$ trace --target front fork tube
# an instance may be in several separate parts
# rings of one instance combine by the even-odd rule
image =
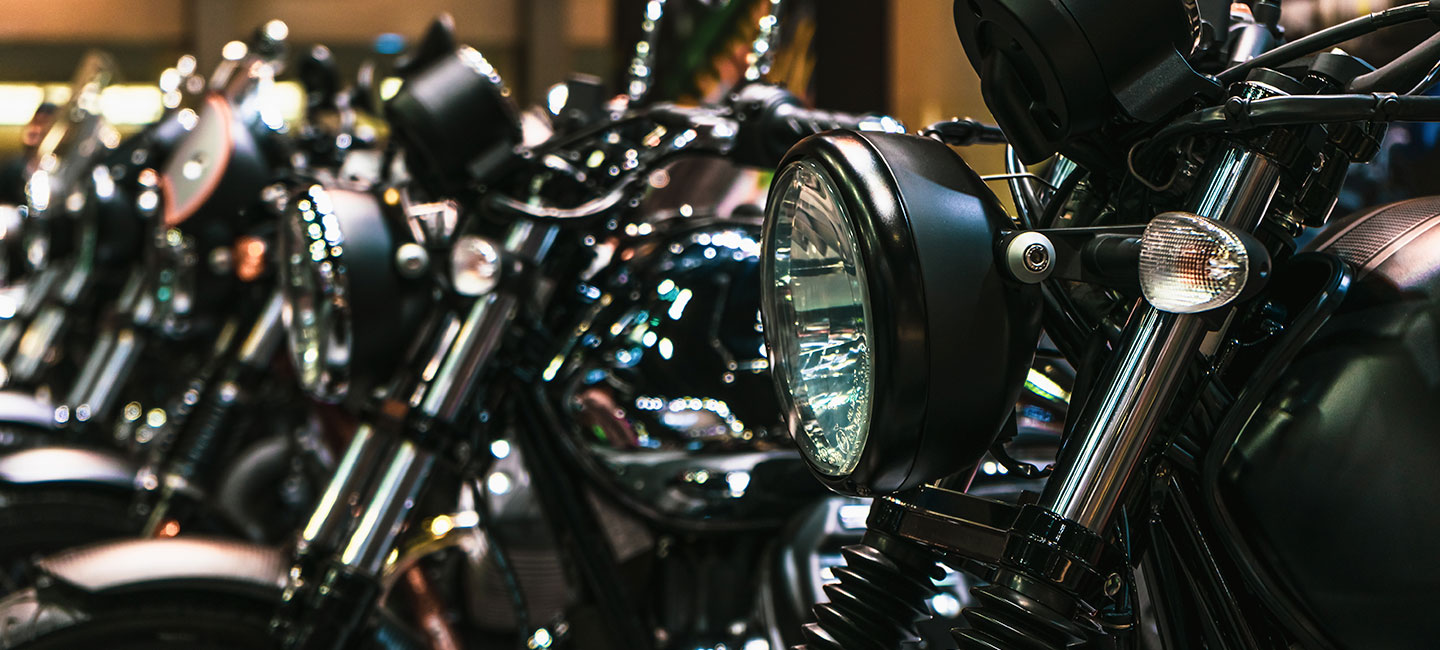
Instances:
[[[431,439],[435,426],[411,427],[417,439],[395,441],[366,423],[360,427],[303,534],[281,606],[271,624],[276,636],[287,649],[328,649],[344,647],[375,607],[380,595],[380,576],[435,466],[435,453],[425,447],[436,447],[440,441]],[[434,376],[422,376],[411,397],[418,408],[411,415],[444,430],[472,399],[477,379],[498,347],[499,339],[515,313],[514,296],[503,294],[478,298],[454,338],[442,343],[448,347]]]
[[[75,306],[91,282],[92,275],[89,266],[75,261],[65,272],[52,279],[53,284],[46,282],[45,293],[35,297],[39,300],[32,319],[6,323],[10,327],[18,328],[18,332],[0,332],[0,344],[6,346],[8,355],[4,380],[8,385],[33,386],[43,382],[44,372],[51,365],[64,337],[73,323]],[[29,310],[31,305],[23,305],[20,310]]]
[[[381,575],[435,466],[435,450],[445,447],[444,435],[474,403],[477,385],[519,308],[517,294],[507,289],[476,298],[454,337],[442,336],[434,343],[438,365],[412,381],[401,381],[388,391],[409,407],[404,420],[406,439],[387,446],[369,426],[362,425],[365,436],[352,442],[341,471],[335,475],[300,542],[282,603],[272,622],[272,631],[285,649],[322,650],[341,648],[362,627],[379,601]],[[557,232],[556,227],[516,222],[503,245],[507,251],[530,260],[543,259]],[[374,453],[379,480],[365,481],[376,473],[356,471]],[[348,495],[357,495],[358,510],[350,512]],[[359,521],[345,534],[338,534],[350,521]]]
[[[433,473],[435,456],[409,441],[401,441],[380,469],[380,478],[367,492],[361,505],[359,522],[345,541],[340,553],[314,559],[311,572],[302,569],[292,574],[280,615],[276,621],[283,647],[299,649],[343,648],[363,625],[380,598],[380,577],[396,544],[396,540],[408,522]],[[315,588],[305,588],[306,573],[321,576]]]
[[[1183,368],[1198,347],[1207,326],[1200,317],[1163,313],[1141,302],[1123,336],[1124,343],[1105,385],[1097,386],[1093,400],[1086,404],[1072,439],[1062,451],[1043,493],[1039,504],[1057,515],[1099,533],[1112,521],[1121,495],[1137,467],[1183,376]]]
[[[1058,572],[1046,567],[1060,566],[1048,560],[1039,562],[1021,555],[1004,557],[992,584],[980,598],[981,606],[965,610],[973,629],[956,632],[961,648],[1004,647],[1064,647],[1084,632],[1058,624],[1076,617],[1112,618],[1123,627],[1131,619],[1125,595],[1133,592],[1125,556],[1111,539],[1120,509],[1143,466],[1162,418],[1167,414],[1210,326],[1199,316],[1162,313],[1141,300],[1132,313],[1117,350],[1078,415],[1038,503],[1015,520],[1006,536],[1012,540],[1028,540],[1050,550],[1040,554],[1075,570]],[[1237,145],[1223,149],[1190,201],[1191,210],[1241,231],[1253,231],[1268,210],[1278,185],[1279,169],[1271,159]],[[1089,580],[1069,580],[1067,576],[1089,573]],[[1083,553],[1098,548],[1110,549],[1106,554]]]

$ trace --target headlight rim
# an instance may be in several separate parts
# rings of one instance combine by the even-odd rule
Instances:
[[[325,402],[339,402],[348,392],[351,366],[328,367],[327,336],[334,320],[348,321],[353,317],[347,300],[348,280],[342,256],[332,254],[332,246],[320,246],[321,258],[316,260],[308,251],[316,243],[334,239],[343,246],[344,234],[338,223],[325,224],[325,216],[336,217],[333,208],[322,211],[317,201],[322,200],[329,204],[328,191],[321,185],[313,184],[294,194],[288,202],[280,232],[280,252],[279,279],[283,296],[282,317],[286,338],[286,348],[302,389],[313,398]],[[320,368],[316,377],[308,378],[298,333],[295,273],[298,265],[310,286],[300,290],[306,292],[319,321],[315,328],[320,349],[314,362]],[[318,238],[310,233],[304,223],[314,223],[320,231]],[[351,333],[345,344],[353,350],[353,329],[345,327]],[[315,219],[304,219],[305,212],[316,213]],[[301,245],[296,249],[295,236],[300,236]],[[300,207],[307,201],[311,208]],[[299,256],[299,265],[291,260]]]
[[[296,367],[302,389],[314,399],[331,403],[345,400],[370,379],[391,373],[393,362],[403,353],[404,345],[397,345],[416,323],[425,289],[431,279],[423,273],[413,278],[403,277],[396,265],[396,254],[400,246],[411,241],[401,223],[404,218],[380,198],[378,188],[327,187],[314,182],[292,189],[281,228],[281,283],[286,295],[282,311],[288,352]],[[310,258],[308,248],[303,251],[301,263],[318,285],[319,303],[331,305],[330,319],[343,318],[340,330],[349,338],[348,350],[339,363],[331,364],[323,382],[307,382],[303,375],[292,298],[290,259],[296,233],[304,236],[304,245],[316,241],[314,234],[291,232],[301,201],[309,200],[314,208],[317,194],[323,195],[333,218],[327,223],[320,218],[319,236],[323,241],[331,228],[337,230],[331,235],[340,247],[325,246],[320,260]],[[316,329],[323,337],[337,331],[335,325],[320,324]],[[330,262],[331,276],[323,278],[318,269],[323,262]],[[335,358],[317,353],[322,364]]]
[[[907,135],[834,131],[802,140],[782,160],[781,169],[802,156],[818,162],[839,189],[860,242],[875,313],[874,382],[870,429],[857,469],[846,477],[825,477],[810,467],[815,477],[835,491],[863,496],[891,494],[977,466],[1014,408],[1039,337],[1040,289],[1008,280],[996,262],[998,240],[1013,224],[996,196],[960,156],[939,141]],[[771,296],[773,230],[767,222],[762,272]],[[781,402],[789,409],[788,397],[781,393]]]
[[[832,133],[824,138],[806,138],[790,150],[777,168],[776,179],[784,177],[792,164],[802,160],[810,161],[831,182],[843,204],[845,217],[856,235],[872,317],[870,409],[866,440],[855,469],[844,475],[828,474],[814,467],[814,461],[802,453],[812,474],[833,491],[861,496],[888,492],[907,481],[924,419],[926,394],[908,387],[916,377],[929,377],[928,343],[923,338],[899,336],[899,331],[927,321],[923,281],[913,238],[893,176],[868,141],[856,133]],[[768,210],[762,237],[762,316],[767,333],[773,331],[774,314],[769,297],[773,286],[773,242],[775,222]],[[786,426],[793,438],[801,425],[781,373],[774,373]],[[904,433],[878,445],[873,432],[877,422],[900,423],[887,429]],[[776,205],[781,184],[772,182],[766,206]],[[882,236],[882,229],[897,236]],[[856,162],[872,163],[860,168]],[[772,367],[781,362],[771,358]]]

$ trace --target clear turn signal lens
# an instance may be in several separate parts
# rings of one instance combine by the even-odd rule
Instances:
[[[1252,266],[1257,266],[1244,236],[1213,220],[1186,212],[1166,212],[1155,217],[1146,227],[1141,242],[1139,278],[1144,298],[1158,310],[1175,313],[1198,313],[1226,305],[1238,298],[1245,289]],[[1268,256],[1260,264],[1268,268]]]
[[[501,250],[491,240],[476,236],[462,236],[455,241],[452,249],[451,262],[452,278],[455,290],[463,296],[477,296],[489,293],[498,285],[501,274]]]

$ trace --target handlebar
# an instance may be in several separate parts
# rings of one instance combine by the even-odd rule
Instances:
[[[653,121],[670,129],[664,141],[654,145],[639,166],[620,175],[605,193],[578,206],[561,208],[533,200],[523,201],[497,193],[487,199],[487,206],[504,216],[544,220],[569,220],[595,217],[623,205],[628,205],[650,171],[677,155],[706,155],[725,156],[740,164],[774,168],[788,149],[801,139],[820,132],[844,128],[857,130],[903,133],[905,126],[894,118],[877,114],[853,114],[805,108],[797,97],[782,88],[763,84],[750,84],[732,97],[728,105],[719,108],[684,106],[666,103],[658,104],[610,123],[592,126],[556,142],[551,142],[531,151],[531,157],[542,158],[563,147],[574,146],[624,124],[639,120]]]
[[[842,129],[903,133],[905,129],[903,124],[891,117],[877,114],[856,114],[808,108],[802,105],[798,98],[783,88],[764,84],[750,84],[743,88],[732,100],[733,115],[742,123],[732,157],[742,164],[770,167],[775,166],[789,148],[803,138],[829,130]]]

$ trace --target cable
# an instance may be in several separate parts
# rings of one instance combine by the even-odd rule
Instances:
[[[1008,186],[1014,200],[1020,225],[1026,229],[1032,229],[1035,223],[1034,216],[1041,209],[1041,202],[1032,180],[1023,177],[1028,172],[1012,145],[1006,145],[1005,168]]]
[[[1397,95],[1393,93],[1356,94],[1303,96],[1282,96],[1257,99],[1231,98],[1226,103],[1182,116],[1156,133],[1149,148],[1157,147],[1183,136],[1218,130],[1244,130],[1258,127],[1357,121],[1401,121],[1440,122],[1440,97]]]
[[[1223,85],[1243,79],[1248,72],[1259,67],[1271,67],[1339,44],[1345,41],[1388,27],[1431,17],[1429,2],[1416,2],[1359,17],[1295,40],[1223,71],[1216,76]]]
[[[1068,174],[1046,204],[1037,224],[1043,228],[1053,228],[1060,213],[1078,185],[1088,175],[1088,171],[1082,167],[1078,167]]]
[[[1440,61],[1437,61],[1420,81],[1408,91],[1404,94],[1414,96],[1419,96],[1424,95],[1433,87],[1437,80],[1440,80]]]
[[[1436,34],[1373,71],[1356,77],[1347,84],[1344,91],[1352,94],[1382,92],[1404,92],[1423,83],[1428,74],[1434,74],[1434,63],[1440,56],[1440,34]]]

